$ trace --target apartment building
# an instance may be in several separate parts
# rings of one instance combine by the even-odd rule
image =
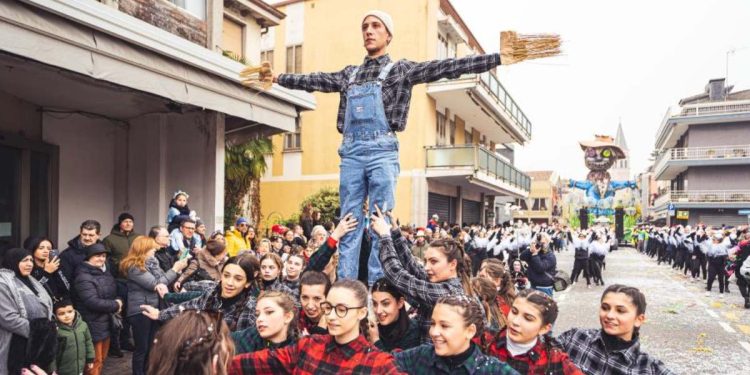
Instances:
[[[726,86],[724,78],[710,80],[702,93],[681,99],[678,106],[668,110],[657,133],[655,144],[658,156],[654,165],[654,178],[665,184],[664,188],[659,190],[654,202],[654,214],[656,220],[663,220],[670,224],[740,225],[748,223],[748,216],[739,215],[739,210],[750,208],[750,90],[734,91],[732,86]]]
[[[516,208],[513,212],[513,220],[540,224],[544,223],[549,224],[555,220],[559,220],[562,213],[561,201],[558,191],[560,179],[557,173],[553,171],[528,171],[527,174],[531,179],[530,192],[528,198],[515,200],[514,204]]]
[[[414,87],[406,130],[399,134],[401,172],[397,185],[395,214],[401,221],[423,225],[433,213],[452,223],[485,223],[494,221],[496,210],[494,197],[526,198],[530,187],[530,178],[513,166],[513,149],[530,141],[532,126],[526,115],[493,71]],[[302,73],[339,71],[348,65],[360,65],[366,55],[360,31],[362,16],[370,9],[381,9],[392,15],[395,23],[395,36],[388,50],[392,58],[422,61],[479,54],[486,52],[448,0],[376,1],[319,0],[315,1],[293,0],[277,2],[276,7],[288,16],[276,27],[270,28],[264,36],[261,54],[272,62],[277,72]],[[307,196],[324,187],[338,189],[339,159],[337,151],[342,138],[335,129],[339,94],[314,93],[319,109],[301,114],[296,132],[274,137],[275,153],[267,159],[270,166],[262,181],[261,197],[263,216],[267,218],[287,217],[300,211],[299,203]]]

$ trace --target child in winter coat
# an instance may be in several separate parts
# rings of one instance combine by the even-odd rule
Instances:
[[[174,194],[169,206],[166,223],[168,226],[168,230],[170,233],[175,229],[179,227],[183,220],[189,217],[195,219],[196,215],[195,211],[191,211],[188,205],[188,200],[189,196],[185,191],[178,190]]]
[[[57,374],[62,375],[80,375],[92,369],[95,355],[91,334],[86,323],[74,308],[72,302],[66,298],[54,304],[54,309],[58,330],[58,351],[53,367]]]

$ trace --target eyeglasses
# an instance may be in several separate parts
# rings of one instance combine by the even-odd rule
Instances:
[[[363,308],[366,306],[353,307],[349,307],[345,305],[341,304],[333,305],[327,302],[322,302],[320,306],[324,314],[328,315],[335,309],[336,314],[339,318],[343,318],[347,315],[349,310]]]
[[[183,226],[184,229],[191,230],[193,231],[196,230],[196,227],[193,227]]]

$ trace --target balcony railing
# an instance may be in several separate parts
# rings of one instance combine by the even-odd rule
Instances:
[[[668,109],[663,119],[660,127],[657,133],[657,142],[661,142],[668,129],[671,119],[676,119],[688,117],[705,116],[727,114],[750,113],[750,100],[736,100],[734,101],[711,102],[671,107]]]
[[[525,174],[518,170],[505,160],[494,153],[480,146],[474,145],[457,145],[453,146],[431,146],[426,148],[427,156],[427,168],[444,167],[471,167],[476,171],[482,171],[494,178],[525,191],[530,191],[530,178]]]
[[[515,101],[493,73],[489,72],[479,74],[480,81],[483,87],[488,90],[491,95],[495,98],[496,102],[502,106],[518,124],[528,138],[530,138],[532,127],[531,123]]]
[[[672,161],[709,160],[725,160],[746,158],[750,157],[750,145],[734,145],[732,146],[719,146],[699,147],[677,148],[669,149],[662,153],[657,161],[655,170],[659,171],[664,168],[667,162]]]
[[[750,203],[750,190],[672,190],[667,193],[659,197],[655,201],[655,208],[670,202],[675,203]]]

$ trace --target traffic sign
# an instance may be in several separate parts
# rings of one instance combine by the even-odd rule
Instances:
[[[675,209],[675,208],[674,204],[670,202],[667,207],[668,211],[674,211]]]

